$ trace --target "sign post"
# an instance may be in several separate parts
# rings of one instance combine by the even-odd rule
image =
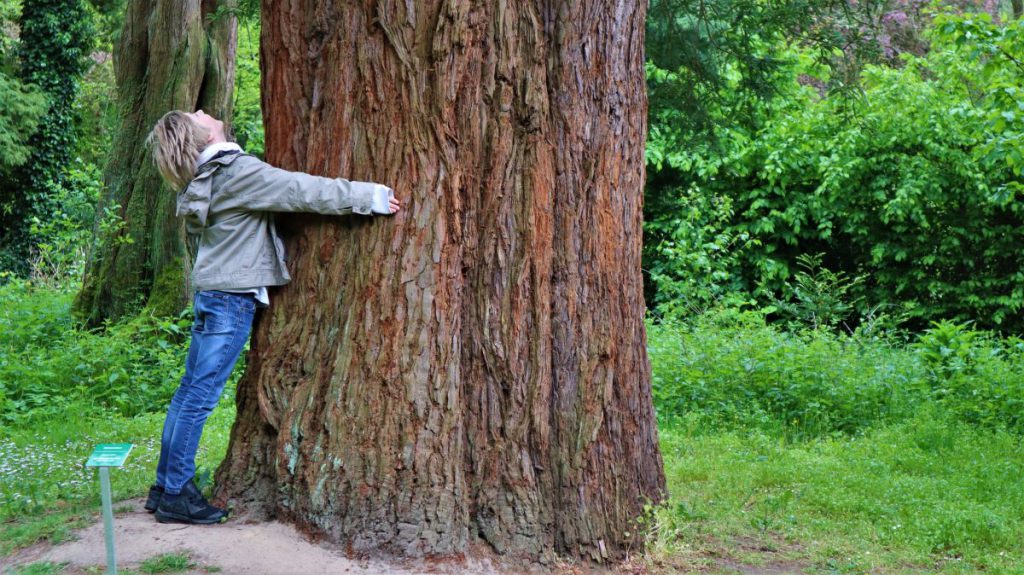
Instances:
[[[108,575],[116,575],[117,571],[113,527],[112,497],[109,468],[123,466],[133,446],[132,444],[99,444],[84,465],[88,467],[98,467],[100,475],[102,507],[108,571]]]

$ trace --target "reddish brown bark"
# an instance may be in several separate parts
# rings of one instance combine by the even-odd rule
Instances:
[[[653,416],[643,320],[640,256],[646,102],[643,67],[644,5],[624,1],[559,3],[361,2],[265,1],[263,7],[264,104],[268,161],[286,168],[388,183],[405,202],[404,212],[391,219],[283,217],[294,282],[272,294],[271,310],[257,322],[247,372],[238,388],[238,416],[227,457],[217,476],[222,495],[253,513],[288,517],[358,551],[380,549],[406,555],[459,554],[478,537],[498,551],[542,559],[558,552],[607,559],[638,543],[634,521],[646,501],[660,499],[664,481]]]

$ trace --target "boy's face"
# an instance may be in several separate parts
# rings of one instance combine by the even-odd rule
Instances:
[[[213,143],[226,141],[223,122],[207,114],[202,109],[190,114],[191,118],[209,131],[208,144]]]

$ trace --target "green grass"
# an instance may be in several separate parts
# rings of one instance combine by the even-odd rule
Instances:
[[[83,519],[98,515],[100,504],[98,477],[94,469],[82,466],[97,443],[131,443],[135,445],[124,467],[112,470],[111,478],[114,501],[145,495],[151,483],[159,454],[159,438],[164,415],[155,413],[129,418],[114,414],[101,415],[76,412],[53,421],[13,430],[0,440],[0,556],[41,540],[64,541],[72,529],[83,526]],[[234,418],[234,403],[227,393],[220,406],[213,412],[205,428],[196,463],[200,470],[213,470],[225,454],[231,424]]]
[[[656,570],[732,573],[757,568],[775,572],[840,573],[999,573],[1024,575],[1024,453],[1018,409],[1024,402],[1024,343],[1015,339],[997,340],[952,324],[939,326],[913,343],[808,332],[788,333],[765,325],[753,315],[701,317],[685,325],[651,325],[649,331],[654,393],[669,496],[637,525],[650,534],[646,556]],[[0,556],[40,541],[60,542],[72,536],[73,530],[98,519],[99,489],[95,471],[81,467],[96,443],[125,442],[136,444],[126,467],[112,471],[114,500],[143,497],[153,478],[165,404],[144,404],[142,413],[130,414],[117,401],[95,400],[81,393],[36,413],[32,393],[47,393],[45,376],[29,380],[38,390],[7,381],[7,418],[0,435]],[[47,369],[62,373],[81,358],[72,325],[64,320],[66,297],[23,287],[6,291],[5,325],[27,336],[27,345],[10,333],[0,336],[5,373],[32,371],[32,357],[47,357]],[[234,414],[233,381],[206,426],[198,460],[201,470],[214,470],[224,455]],[[109,356],[145,355],[164,332],[114,328],[106,334],[89,332],[89,347]],[[187,555],[155,557],[132,573],[171,572],[191,563]],[[178,377],[168,366],[179,351],[168,349],[166,357],[138,369],[164,370],[144,377],[158,387]],[[101,385],[113,399],[132,393],[126,382],[104,379]],[[43,563],[20,568],[25,573],[59,573],[63,566]],[[32,327],[10,327],[36,318]]]
[[[15,567],[7,572],[11,575],[56,575],[63,572],[65,565],[51,562],[41,562],[28,565]]]
[[[152,575],[166,573],[177,573],[186,571],[196,566],[189,555],[185,553],[170,553],[151,558],[144,561],[138,566],[138,571],[147,575]]]
[[[748,565],[785,559],[814,572],[885,573],[1024,573],[1024,453],[1019,436],[999,431],[979,430],[927,411],[910,420],[872,430],[863,435],[792,443],[759,431],[704,431],[700,425],[679,424],[659,430],[670,497],[655,513],[652,523],[653,556],[666,563],[689,560],[691,567],[719,554]]]
[[[1024,573],[1024,459],[1020,438],[1007,432],[979,429],[929,411],[903,422],[879,427],[860,435],[793,442],[759,430],[707,430],[699,417],[661,426],[660,435],[670,499],[653,514],[650,558],[679,569],[728,565],[793,565],[814,573]],[[2,488],[36,485],[40,504],[5,515],[0,526],[0,555],[42,539],[61,540],[86,517],[94,519],[99,506],[96,479],[85,483],[72,499],[62,500],[53,488],[64,470],[83,462],[92,444],[69,442],[69,436],[138,443],[125,469],[113,472],[115,499],[144,496],[158,453],[146,444],[159,432],[159,417],[113,418],[103,422],[66,423],[48,429],[16,433],[16,444],[53,454],[53,467],[28,467]],[[224,454],[233,413],[231,404],[218,407],[205,430],[200,465],[212,469]],[[61,451],[67,445],[75,446],[66,454]]]
[[[208,573],[217,573],[221,571],[217,566],[201,565],[194,562],[188,553],[169,553],[160,555],[144,560],[134,569],[127,569],[119,568],[118,572],[124,575],[152,575],[182,573],[190,570],[199,569]],[[67,565],[61,563],[43,562],[14,567],[4,573],[11,575],[57,575],[63,573]],[[87,567],[86,572],[106,573],[105,567]]]

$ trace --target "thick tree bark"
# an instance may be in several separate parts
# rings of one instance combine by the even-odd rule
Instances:
[[[659,500],[665,486],[650,393],[640,266],[646,101],[643,64],[644,4],[625,0],[561,2],[371,1],[263,1],[264,104],[268,161],[285,168],[387,183],[405,200],[405,210],[394,218],[280,216],[295,281],[271,294],[272,304],[255,329],[248,369],[238,389],[238,414],[228,455],[217,475],[220,496],[257,515],[287,517],[358,552],[378,549],[411,556],[461,553],[478,537],[498,551],[544,560],[555,553],[614,559],[639,542],[635,521],[645,502]]]
[[[115,70],[121,116],[104,177],[107,190],[97,210],[96,237],[82,288],[75,302],[75,311],[92,325],[136,312],[145,303],[158,314],[175,314],[187,305],[184,246],[181,222],[175,215],[175,192],[164,185],[143,143],[157,119],[172,108],[190,111],[201,108],[226,122],[230,121],[237,35],[237,20],[230,14],[211,18],[217,7],[217,0],[161,0],[150,2],[131,0],[127,6],[123,31],[115,50]],[[124,224],[112,227],[99,225],[110,217],[114,213]]]

